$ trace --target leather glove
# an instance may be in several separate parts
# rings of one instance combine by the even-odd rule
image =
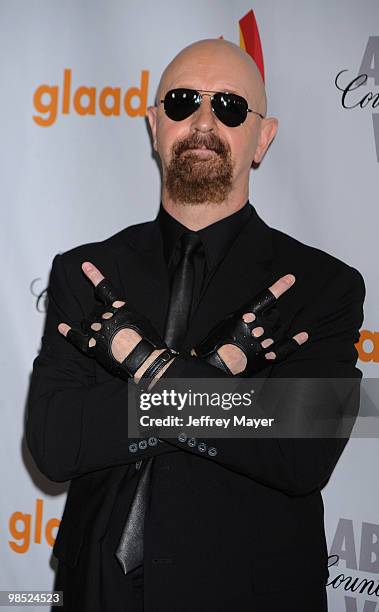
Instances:
[[[149,356],[157,349],[168,348],[148,319],[139,313],[127,303],[120,307],[115,307],[111,305],[115,300],[125,301],[118,294],[109,280],[104,278],[94,289],[95,297],[106,305],[96,305],[90,315],[81,321],[81,331],[72,327],[68,332],[66,337],[68,341],[89,357],[94,358],[113,374],[126,380],[133,377],[136,372]],[[135,330],[142,338],[122,362],[117,361],[113,355],[111,348],[113,339],[120,330],[127,328]],[[96,322],[102,325],[98,331],[92,330],[91,325]],[[107,319],[101,317],[104,312],[110,312],[114,315]],[[89,346],[89,341],[93,337],[97,343],[93,346]]]
[[[210,364],[224,370],[228,375],[233,375],[228,366],[218,353],[218,349],[227,344],[231,344],[240,348],[246,357],[247,363],[245,369],[235,376],[243,376],[255,374],[271,363],[265,357],[266,353],[274,351],[276,356],[273,362],[285,359],[288,355],[297,350],[299,346],[295,339],[288,337],[283,337],[283,332],[280,334],[279,312],[274,306],[278,298],[267,288],[238,310],[230,314],[215,327],[194,349],[197,356]],[[252,322],[245,322],[241,316],[251,311],[256,317]],[[264,330],[264,334],[258,337],[253,336],[251,332],[256,327],[262,326]],[[261,342],[267,338],[272,338],[275,342],[268,347],[263,349]]]

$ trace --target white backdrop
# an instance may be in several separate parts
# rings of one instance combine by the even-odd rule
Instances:
[[[147,103],[151,105],[162,69],[181,48],[197,39],[221,36],[239,44],[239,20],[253,9],[262,42],[270,114],[279,118],[279,131],[259,170],[251,172],[250,200],[267,223],[329,252],[359,269],[365,278],[367,290],[364,326],[368,339],[360,344],[358,365],[367,377],[376,377],[379,359],[377,250],[379,142],[378,108],[374,99],[353,108],[345,108],[334,78],[343,69],[339,82],[345,86],[366,68],[367,82],[346,96],[345,106],[355,105],[366,93],[379,91],[379,4],[374,0],[334,0],[328,3],[288,0],[197,0],[153,1],[91,0],[0,0],[1,143],[0,148],[1,196],[0,241],[2,268],[1,432],[0,436],[1,494],[0,589],[52,589],[54,564],[51,549],[65,502],[65,485],[49,482],[34,467],[23,438],[25,406],[32,363],[39,349],[44,317],[44,300],[35,298],[46,286],[53,256],[85,242],[102,240],[128,225],[155,218],[159,202],[160,175],[153,160],[144,112],[133,117],[122,108],[118,117],[103,115],[97,101],[103,87],[120,87],[122,96],[132,87],[141,87],[141,77],[144,73]],[[331,570],[331,579],[339,575],[370,579],[379,585],[378,440],[351,440],[324,492],[328,546],[342,558]],[[379,612],[379,595],[347,591],[337,581],[327,589],[332,612]],[[80,86],[97,88],[95,114],[82,116],[73,109],[73,92]],[[57,86],[57,111],[38,112],[38,102],[47,105],[53,94],[38,98],[39,86]],[[64,114],[63,78],[72,72],[70,110]],[[306,563],[307,550],[304,542],[304,558],[298,561]]]

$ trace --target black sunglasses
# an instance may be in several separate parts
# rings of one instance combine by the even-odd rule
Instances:
[[[248,108],[248,103],[246,99],[236,94],[227,92],[216,92],[201,90],[200,91],[186,88],[176,88],[167,92],[164,98],[159,102],[164,104],[164,109],[167,116],[174,121],[180,121],[185,119],[198,110],[201,104],[204,95],[208,95],[210,98],[212,110],[220,121],[229,127],[236,127],[242,124],[246,119],[248,111],[258,115],[263,119],[265,117],[258,112]]]

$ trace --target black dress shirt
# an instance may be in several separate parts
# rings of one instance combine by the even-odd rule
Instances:
[[[249,219],[252,212],[252,207],[248,199],[243,207],[229,216],[219,220],[196,232],[201,239],[201,247],[195,254],[195,276],[191,314],[192,315],[202,294],[216,269],[227,253],[236,238]],[[177,220],[164,209],[161,203],[158,215],[159,224],[162,236],[164,255],[168,268],[169,278],[171,283],[174,271],[180,257],[180,239],[183,233],[191,231]]]

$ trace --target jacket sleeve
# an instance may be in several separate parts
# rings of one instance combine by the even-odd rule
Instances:
[[[356,366],[357,351],[354,345],[359,339],[359,330],[363,320],[363,303],[365,295],[365,286],[361,274],[353,268],[345,266],[321,288],[309,304],[302,308],[291,324],[289,331],[290,336],[304,329],[309,332],[309,340],[285,361],[273,365],[270,376],[278,378],[336,378],[358,379],[358,393],[354,398],[353,415],[357,415],[359,408],[359,385],[362,374]],[[167,439],[169,443],[257,481],[291,495],[303,495],[323,486],[330,476],[347,442],[348,437],[302,438],[246,438],[232,439],[216,438],[190,439],[184,432],[180,437]],[[184,378],[197,376],[210,377],[209,370],[202,370],[201,366],[193,367],[193,358],[185,366],[182,362],[178,375]],[[322,411],[322,397],[315,402],[314,396],[309,403],[305,399],[299,407],[304,414],[319,407]],[[335,410],[338,414],[338,406],[331,406]],[[291,395],[287,399],[291,404]]]
[[[69,284],[64,267],[64,255],[58,254],[53,259],[48,288],[48,305],[44,331],[39,355],[34,359],[27,405],[26,440],[30,451],[40,471],[53,481],[67,481],[93,471],[137,461],[146,457],[178,450],[153,436],[145,439],[132,439],[128,437],[128,383],[115,377],[109,381],[97,383],[95,379],[95,363],[67,341],[56,328],[61,321],[77,327],[85,315],[78,300]]]

